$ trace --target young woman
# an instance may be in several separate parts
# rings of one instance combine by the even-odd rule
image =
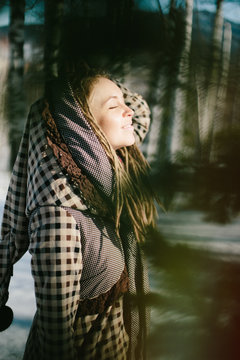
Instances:
[[[139,244],[144,238],[148,227],[153,225],[155,216],[154,197],[147,181],[148,166],[137,146],[141,143],[148,129],[150,118],[149,108],[141,96],[134,94],[105,75],[88,70],[87,75],[70,73],[50,86],[46,99],[39,101],[32,106],[12,176],[6,202],[2,226],[2,236],[0,244],[0,306],[4,306],[8,298],[8,285],[14,263],[29,249],[32,256],[31,265],[34,279],[37,310],[25,349],[24,360],[124,359],[144,359],[146,355],[145,345],[148,323],[148,313],[142,297],[148,292],[148,278]]]

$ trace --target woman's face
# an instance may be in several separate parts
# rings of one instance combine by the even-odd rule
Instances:
[[[133,145],[135,141],[134,134],[134,129],[132,125],[132,117],[134,112],[125,104],[122,92],[116,84],[110,80],[105,78],[99,78],[93,86],[88,99],[89,107],[92,114],[100,127],[105,134],[112,147],[116,150],[122,147]]]

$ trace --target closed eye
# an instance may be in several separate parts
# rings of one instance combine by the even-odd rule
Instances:
[[[109,109],[114,109],[118,107],[119,106],[113,106],[109,107]]]

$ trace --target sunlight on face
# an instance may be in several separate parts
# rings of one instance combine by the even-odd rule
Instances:
[[[116,150],[122,147],[133,145],[135,141],[134,134],[134,129],[132,125],[132,117],[134,112],[125,104],[122,92],[116,84],[110,80],[105,78],[101,78],[94,84],[88,99],[89,107],[92,114],[100,127],[105,134],[112,147]]]

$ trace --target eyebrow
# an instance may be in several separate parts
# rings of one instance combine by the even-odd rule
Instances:
[[[115,95],[109,97],[105,100],[104,100],[103,104],[105,104],[112,99],[119,99],[122,97]],[[122,98],[124,99],[123,96]]]

